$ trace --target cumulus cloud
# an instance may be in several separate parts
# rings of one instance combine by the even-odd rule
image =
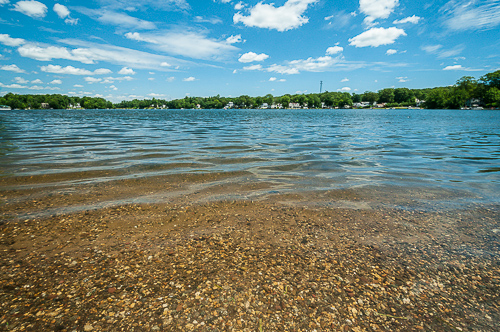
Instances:
[[[394,49],[388,49],[386,52],[387,55],[392,55],[397,53],[398,51]]]
[[[194,77],[186,77],[188,78],[184,78],[183,81],[186,82],[191,82],[196,80],[196,78]]]
[[[23,84],[29,83],[29,81],[23,78],[19,77],[15,77],[14,80],[16,83]]]
[[[334,55],[343,52],[343,47],[337,46],[332,46],[334,47],[330,47],[326,50],[326,54],[329,55]]]
[[[304,24],[308,23],[309,19],[303,15],[309,5],[318,2],[318,0],[288,0],[282,7],[275,7],[274,4],[265,4],[261,2],[249,9],[249,15],[245,17],[241,12],[237,12],[233,17],[233,22],[236,24],[240,22],[249,27],[257,27],[261,28],[274,29],[281,32],[297,28]]]
[[[72,19],[70,16],[70,12],[66,6],[56,3],[53,8],[54,12],[60,17],[58,18],[65,19],[66,24],[74,25],[78,23],[78,19]]]
[[[57,79],[54,80],[49,83],[50,84],[62,84],[62,81]]]
[[[59,18],[63,19],[69,16],[70,14],[70,12],[66,6],[56,3],[53,8],[53,9],[59,17]]]
[[[118,73],[118,74],[125,75],[133,75],[137,73],[132,69],[127,67],[123,67]]]
[[[338,91],[343,92],[348,92],[352,90],[350,87],[344,87],[340,89],[338,89]]]
[[[212,39],[207,37],[204,32],[188,31],[170,31],[166,32],[142,33],[128,33],[124,35],[127,38],[148,43],[152,49],[170,54],[180,55],[192,58],[201,59],[219,60],[227,58],[229,54],[240,49],[227,42],[227,40],[221,41]]]
[[[405,30],[393,27],[392,27],[390,28],[372,28],[366,31],[355,37],[349,39],[350,45],[357,47],[377,47],[382,45],[386,45],[393,44],[398,37],[402,36],[406,36]]]
[[[440,13],[444,16],[444,21],[443,23],[448,29],[456,31],[473,30],[487,30],[492,29],[500,25],[500,1],[496,0],[450,0],[441,8]]]
[[[20,1],[15,4],[12,10],[20,12],[24,14],[33,18],[41,18],[45,17],[48,9],[47,6],[40,2],[32,0],[28,1]]]
[[[226,42],[229,44],[231,44],[243,42],[241,35],[236,35],[234,36],[232,35],[226,39]]]
[[[360,11],[367,16],[364,21],[365,24],[370,25],[377,19],[385,19],[389,17],[389,16],[399,4],[399,0],[360,0],[359,3],[360,7]]]
[[[238,59],[239,62],[246,63],[257,61],[263,61],[270,57],[269,56],[269,55],[263,53],[259,54],[257,54],[253,52],[248,52],[244,54]]]
[[[102,79],[101,78],[89,77],[85,77],[84,79],[87,83],[91,84],[96,83],[102,81]]]
[[[39,79],[36,79],[30,82],[33,84],[43,84],[43,81]]]
[[[7,34],[0,34],[0,43],[5,44],[3,45],[15,47],[22,45],[26,42],[24,39],[18,38],[12,38]]]
[[[108,69],[102,68],[92,71],[80,68],[76,68],[72,66],[68,66],[64,67],[57,65],[50,65],[46,66],[42,66],[40,69],[44,72],[54,73],[58,74],[81,75],[101,75],[108,74],[112,73],[112,71]]]
[[[421,20],[421,17],[419,17],[415,15],[414,15],[410,17],[409,17],[399,20],[397,20],[393,21],[393,24],[403,24],[407,23],[416,24]]]
[[[0,67],[0,70],[16,72],[17,73],[26,73],[26,71],[20,68],[16,65],[14,64],[10,64],[12,65],[5,65]]]
[[[347,82],[350,80],[347,78],[345,78],[340,81],[342,82]]]
[[[258,64],[254,64],[256,65],[252,65],[243,67],[244,70],[261,70],[263,68],[262,65]]]
[[[452,65],[444,67],[443,70],[446,71],[458,70],[462,71],[480,71],[484,69],[476,69],[464,67],[461,65]]]
[[[6,4],[10,3],[9,2],[9,0],[0,0],[0,6]]]

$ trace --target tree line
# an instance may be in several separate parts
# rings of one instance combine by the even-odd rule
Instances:
[[[124,101],[114,104],[102,98],[88,97],[71,97],[59,94],[39,95],[20,95],[9,93],[0,98],[0,105],[6,105],[14,109],[37,109],[44,108],[63,109],[80,107],[87,109],[108,109],[116,108],[139,109],[155,108],[186,109],[198,108],[207,109],[221,109],[228,106],[235,108],[259,108],[263,105],[280,105],[284,108],[289,108],[290,102],[301,107],[316,108],[344,108],[363,105],[368,108],[375,104],[383,104],[387,107],[402,107],[419,106],[431,109],[456,109],[464,107],[481,106],[492,108],[500,108],[500,69],[476,79],[470,76],[465,76],[461,78],[452,86],[423,89],[393,88],[388,88],[375,92],[367,91],[361,94],[345,92],[330,92],[274,96],[270,94],[263,96],[253,97],[246,95],[235,97],[223,97],[219,95],[210,97],[188,97],[173,100],[151,99]]]

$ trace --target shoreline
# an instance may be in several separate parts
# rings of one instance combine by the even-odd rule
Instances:
[[[56,188],[62,192],[39,192],[35,189],[2,191],[2,215],[49,209],[49,205],[71,207],[113,196],[124,197],[179,191],[180,195],[149,203],[126,203],[26,219],[4,218],[0,228],[0,312],[0,331],[287,331],[495,331],[500,320],[500,224],[498,206],[448,211],[425,211],[370,207],[370,198],[355,190],[320,193],[296,193],[267,195],[256,199],[224,199],[225,193],[266,189],[265,183],[259,188],[238,188],[223,181],[228,174],[208,175],[193,174],[188,176],[122,181],[73,188]],[[198,189],[183,193],[190,185]],[[330,205],[314,204],[322,200]]]

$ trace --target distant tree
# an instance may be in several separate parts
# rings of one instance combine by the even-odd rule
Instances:
[[[378,100],[376,100],[380,103],[394,103],[394,89],[390,88],[386,88],[388,89],[382,89],[382,90],[378,92]]]
[[[398,103],[402,104],[400,103],[414,102],[415,97],[413,93],[410,89],[406,88],[397,88],[395,89],[394,90],[394,102]]]
[[[378,94],[374,92],[367,91],[363,93],[362,97],[362,101],[367,102],[371,104],[372,104],[377,101],[378,97]]]
[[[496,88],[497,87],[493,87],[489,89],[488,90],[485,95],[485,98],[484,98],[487,105],[487,106],[492,107],[500,107],[500,89]]]
[[[491,88],[491,87],[495,87],[498,89],[500,89],[500,70],[497,70],[497,71],[490,73],[486,74],[480,78],[480,82],[481,81],[487,86]]]

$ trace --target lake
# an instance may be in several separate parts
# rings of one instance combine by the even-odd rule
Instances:
[[[20,182],[19,186],[36,186],[39,190],[61,186],[98,185],[115,180],[146,179],[177,175],[218,174],[217,178],[203,188],[223,198],[256,198],[268,195],[291,195],[295,193],[309,193],[308,199],[335,206],[335,199],[321,199],[321,194],[337,190],[358,192],[372,206],[389,206],[409,209],[438,210],[476,206],[497,205],[500,201],[500,111],[422,110],[31,110],[31,111],[0,111],[0,172],[4,188],[15,190],[17,184],[9,179],[33,177],[35,183]],[[214,188],[222,185],[229,189],[223,192]]]

